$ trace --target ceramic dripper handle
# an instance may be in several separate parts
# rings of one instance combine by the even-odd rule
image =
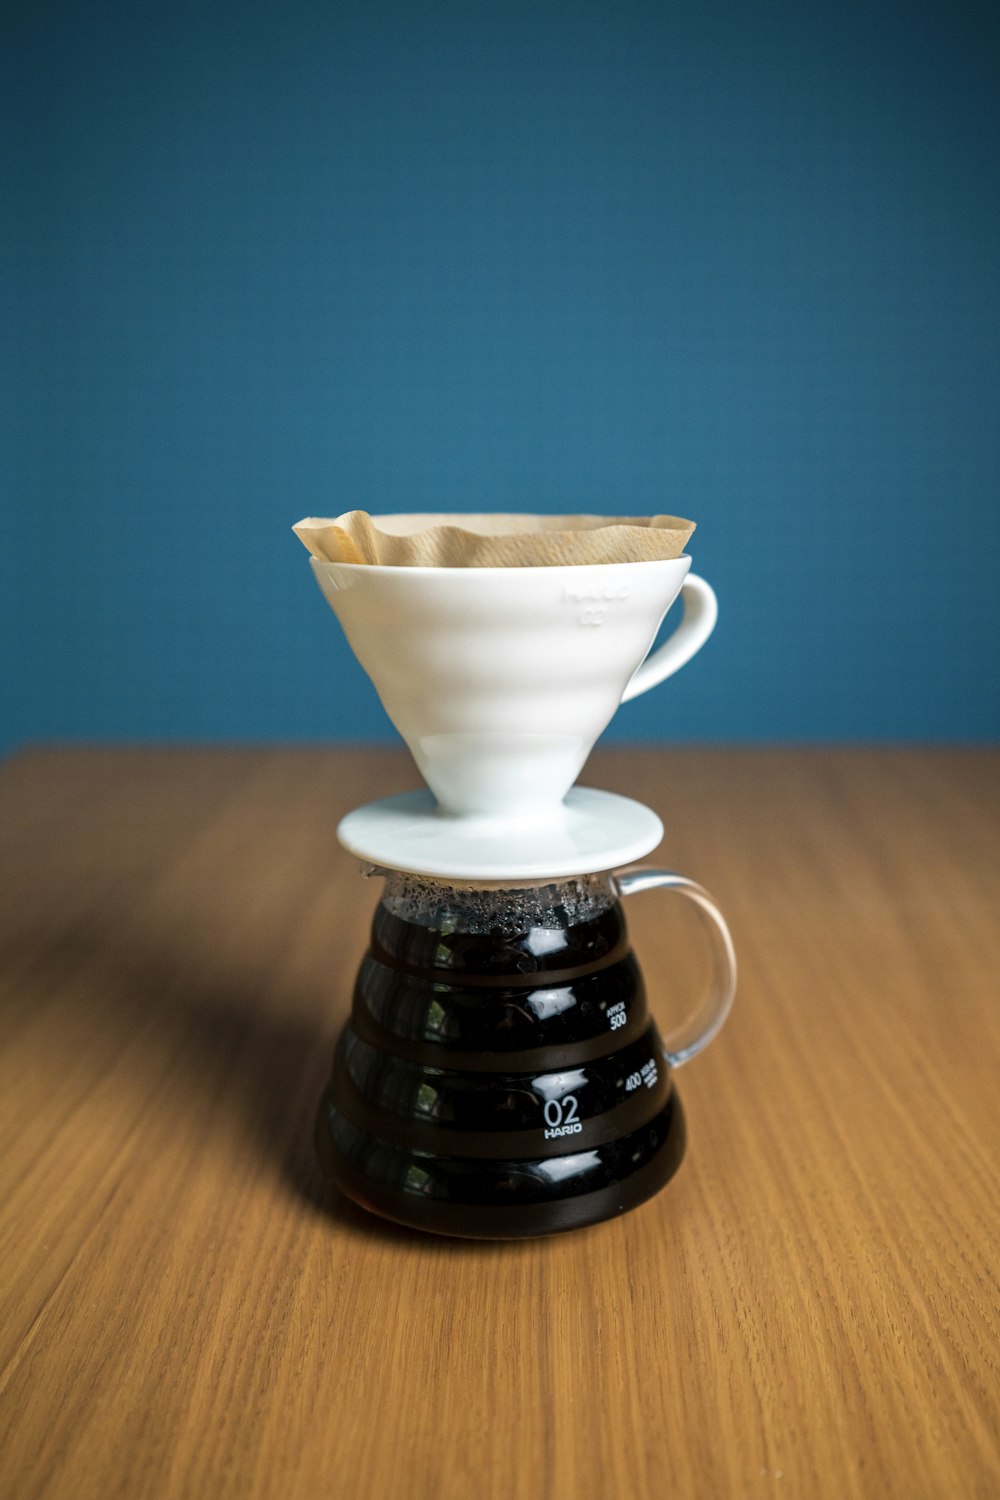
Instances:
[[[731,936],[725,920],[709,893],[697,884],[675,873],[650,867],[639,867],[616,872],[613,878],[619,894],[624,897],[637,892],[660,888],[675,891],[691,900],[696,906],[707,928],[711,946],[713,973],[707,992],[692,1017],[681,1026],[668,1033],[664,1041],[664,1054],[669,1065],[676,1068],[688,1061],[705,1047],[719,1031],[729,1012],[736,989],[736,959]]]
[[[718,615],[717,598],[711,586],[700,576],[688,573],[680,592],[683,614],[678,626],[659,647],[649,653],[635,671],[622,696],[623,703],[647,691],[680,669],[705,643],[714,629]]]

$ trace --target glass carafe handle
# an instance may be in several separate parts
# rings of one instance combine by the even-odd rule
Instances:
[[[664,1052],[670,1067],[679,1067],[701,1051],[718,1033],[730,1010],[736,987],[736,958],[730,933],[724,918],[709,893],[696,883],[673,872],[649,867],[638,867],[615,872],[613,880],[622,898],[641,891],[661,888],[678,892],[695,904],[708,930],[712,956],[712,977],[705,995],[696,1011],[684,1024],[668,1033],[664,1039]]]

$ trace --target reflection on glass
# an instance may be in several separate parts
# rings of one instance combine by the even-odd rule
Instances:
[[[562,1099],[569,1092],[583,1088],[587,1082],[586,1071],[581,1069],[541,1075],[532,1080],[532,1088],[546,1101]]]
[[[430,1034],[439,1035],[445,1030],[447,1015],[444,1007],[439,1000],[435,999],[430,1002],[427,1012],[425,1026],[425,1031]]]
[[[428,1083],[422,1083],[417,1091],[416,1108],[418,1113],[433,1117],[438,1113],[438,1091]]]
[[[526,944],[528,949],[534,956],[539,957],[558,951],[566,946],[566,935],[564,930],[558,929],[535,928],[527,935]]]
[[[422,1168],[411,1163],[406,1168],[403,1185],[404,1189],[412,1192],[425,1193],[431,1191],[431,1181],[430,1174]]]
[[[537,1171],[548,1181],[553,1183],[561,1181],[573,1176],[580,1175],[599,1166],[599,1154],[597,1150],[590,1151],[555,1157],[537,1162]]]
[[[572,1008],[575,1003],[575,995],[572,987],[564,987],[556,989],[544,989],[535,991],[527,998],[527,1004],[538,1020],[543,1021]]]

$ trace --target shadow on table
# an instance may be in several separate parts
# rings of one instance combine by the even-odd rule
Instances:
[[[297,993],[246,954],[237,975],[231,962],[225,975],[211,977],[212,959],[200,963],[191,948],[150,931],[130,931],[127,922],[92,915],[0,939],[0,1027],[6,1036],[26,1025],[49,1070],[65,1052],[67,1035],[79,1039],[73,1055],[92,1053],[96,1070],[129,1069],[128,1087],[139,1072],[143,1093],[154,1089],[186,1118],[202,1117],[206,1141],[224,1138],[226,1149],[245,1150],[309,1211],[325,1219],[339,1233],[364,1241],[408,1243],[417,1251],[496,1251],[504,1242],[456,1241],[400,1226],[362,1210],[325,1182],[313,1144],[313,1125],[322,1087],[329,1073],[336,1034],[347,1010],[343,995],[335,996],[329,1019],[309,1018],[324,1011],[315,994]]]

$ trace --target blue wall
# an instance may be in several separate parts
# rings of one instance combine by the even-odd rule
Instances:
[[[313,582],[291,522],[348,508],[673,511],[697,519],[694,565],[717,585],[723,612],[715,639],[671,685],[621,710],[611,734],[623,739],[978,739],[1000,735],[1000,595],[998,7],[961,4],[635,3],[631,0],[380,0],[354,3],[25,5],[3,47],[4,250],[4,511],[0,551],[4,685],[0,747],[41,739],[334,739],[392,734]]]

